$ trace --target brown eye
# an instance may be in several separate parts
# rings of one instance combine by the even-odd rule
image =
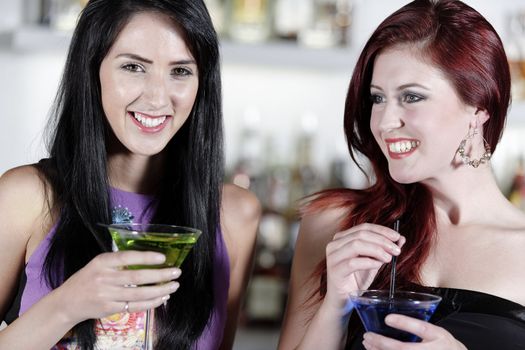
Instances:
[[[122,66],[122,69],[132,72],[144,72],[144,68],[138,64],[130,63]]]
[[[172,74],[176,76],[187,76],[192,75],[192,71],[184,67],[177,67],[172,70]]]

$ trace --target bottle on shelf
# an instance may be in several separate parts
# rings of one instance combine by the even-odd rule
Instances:
[[[47,17],[49,25],[53,28],[62,31],[70,31],[74,29],[79,14],[86,2],[81,0],[52,0],[46,1],[44,0],[45,7],[42,8],[48,11]]]
[[[352,16],[353,4],[352,0],[308,0],[312,1],[313,7],[312,15],[309,21],[309,25],[300,32],[298,36],[299,43],[307,47],[324,48],[339,46],[345,46],[349,44],[349,37],[348,33],[350,28]]]
[[[218,35],[220,36],[224,35],[225,27],[225,0],[204,0],[205,3],[213,23],[215,29]]]
[[[262,177],[263,173],[263,163],[262,159],[263,149],[263,141],[260,129],[261,117],[260,110],[254,106],[248,106],[243,113],[243,125],[241,131],[239,147],[239,153],[237,157],[237,161],[232,174],[232,182],[242,187],[252,190],[256,195],[260,195],[263,184],[264,186]]]
[[[507,32],[506,39],[504,43],[506,52],[508,58],[511,75],[513,100],[525,100],[525,8],[508,15],[507,26]]]
[[[227,7],[228,27],[227,31],[230,38],[235,41],[250,43],[262,42],[268,40],[271,35],[271,0],[227,0]]]
[[[304,197],[322,189],[323,183],[320,174],[314,166],[312,161],[313,141],[315,133],[317,129],[318,121],[317,116],[311,113],[305,113],[301,118],[301,128],[297,138],[296,149],[296,156],[295,163],[292,169],[292,175],[290,187],[290,197],[291,209],[298,204],[296,203]]]
[[[313,5],[312,1],[306,0],[276,0],[273,13],[274,21],[273,19],[274,33],[277,38],[287,40],[297,40],[298,33],[306,29],[308,25],[309,20],[313,15]]]

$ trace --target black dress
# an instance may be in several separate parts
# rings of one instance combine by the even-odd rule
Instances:
[[[525,350],[525,307],[512,301],[488,294],[475,291],[450,288],[436,288],[414,285],[412,290],[440,295],[442,299],[430,322],[447,330],[470,350]],[[346,348],[352,350],[364,349],[361,343],[364,330],[361,330]]]

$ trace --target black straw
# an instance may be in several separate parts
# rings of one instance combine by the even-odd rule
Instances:
[[[389,292],[389,299],[393,299],[394,295],[395,287],[396,265],[397,260],[397,256],[394,255],[392,258],[391,263],[390,285]],[[393,229],[397,232],[399,232],[399,220],[396,220],[394,224]]]

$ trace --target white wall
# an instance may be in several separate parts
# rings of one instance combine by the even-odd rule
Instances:
[[[36,161],[45,154],[42,139],[47,113],[54,97],[63,63],[64,57],[63,52],[44,52],[16,53],[0,51],[0,77],[0,106],[2,106],[2,112],[0,116],[0,173],[14,166]]]
[[[0,31],[2,30],[14,28],[22,23],[22,19],[23,13],[22,15],[23,4],[22,0],[0,0],[0,14],[1,12],[0,21]]]

